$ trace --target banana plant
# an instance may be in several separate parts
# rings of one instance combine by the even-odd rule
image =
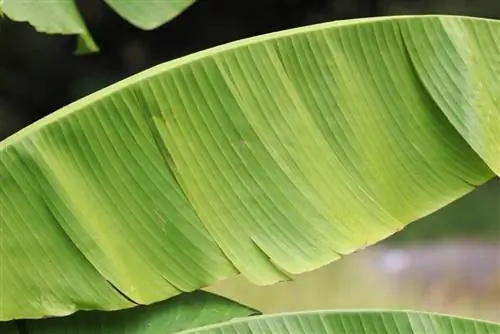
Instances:
[[[16,0],[0,0],[0,18],[3,14],[12,20],[20,22],[27,22],[34,27],[37,31],[52,34],[78,35],[76,54],[85,54],[99,51],[99,48],[92,37],[79,11],[75,0],[59,0],[55,1],[33,0],[24,1]],[[104,0],[116,13],[133,25],[144,30],[150,30],[155,29],[176,17],[193,4],[195,0],[160,0],[148,1],[126,0]]]
[[[225,300],[229,311],[217,319],[171,329],[148,324],[171,323],[171,307],[190,315],[191,307],[178,304],[178,298],[230,276],[242,275],[257,285],[272,284],[320,267],[373,244],[403,229],[406,225],[454,201],[500,173],[500,21],[466,17],[430,15],[360,19],[324,23],[245,39],[166,62],[98,91],[55,112],[0,142],[0,264],[0,320],[6,333],[100,333],[158,333],[173,332],[204,333],[500,333],[498,324],[438,315],[398,311],[322,312],[240,318],[256,311]],[[192,307],[197,311],[206,298],[217,299],[203,294]]]

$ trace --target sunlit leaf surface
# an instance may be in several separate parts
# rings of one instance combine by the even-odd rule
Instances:
[[[498,132],[500,125],[500,64],[499,21],[447,16],[375,18],[328,23],[261,36],[225,45],[159,65],[71,104],[0,143],[0,201],[1,289],[0,320],[65,315],[81,309],[113,310],[131,306],[131,301],[147,305],[240,273],[256,284],[269,284],[324,265],[393,234],[412,221],[431,213],[472,190],[499,173]]]

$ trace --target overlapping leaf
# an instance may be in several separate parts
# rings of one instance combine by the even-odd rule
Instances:
[[[500,325],[489,322],[421,312],[401,311],[316,311],[291,314],[264,316],[238,320],[197,329],[183,331],[182,334],[216,334],[220,333],[229,334],[233,333],[238,334],[242,333],[255,334],[307,334],[311,333],[320,334],[419,334],[427,333],[438,334],[500,334]]]
[[[70,34],[79,35],[78,44],[76,52],[81,54],[86,53],[95,52],[99,50],[88,30],[79,12],[74,0],[43,1],[35,0],[4,0],[0,5],[0,9],[6,16],[15,21],[30,23],[37,31],[50,34]]]
[[[173,19],[189,7],[196,0],[167,0],[145,1],[117,0],[105,0],[106,3],[125,19],[139,28],[146,30],[154,29]]]
[[[112,310],[131,306],[130,299],[139,304],[148,304],[211,284],[220,279],[241,273],[256,284],[269,284],[328,263],[382,239],[472,190],[498,173],[496,160],[500,110],[498,99],[500,21],[447,16],[377,18],[328,23],[248,39],[181,58],[156,67],[75,102],[0,143],[0,198],[1,290],[0,319],[65,315],[80,309]],[[481,46],[480,57],[466,57],[466,51]],[[450,90],[437,84],[443,77]],[[437,48],[437,41],[454,40]],[[463,99],[472,92],[474,99]]]
[[[38,31],[51,34],[58,34],[79,35],[77,48],[76,52],[82,54],[84,53],[95,52],[99,50],[88,30],[78,10],[75,0],[60,0],[54,1],[32,0],[4,0],[0,2],[0,14],[4,13],[11,19],[15,21],[28,22]],[[191,5],[196,0],[160,0],[148,1],[126,0],[105,0],[106,3],[116,11],[119,15],[132,24],[140,28],[147,30],[154,29],[176,17]]]
[[[141,306],[129,309],[111,312],[79,312],[68,317],[0,323],[0,334],[63,334],[67,333],[90,334],[161,334],[172,333],[184,330],[253,315],[258,312],[232,301],[206,292],[198,291],[193,293],[185,294],[163,302],[147,306]]]

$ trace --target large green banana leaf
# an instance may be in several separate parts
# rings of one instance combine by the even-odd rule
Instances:
[[[457,199],[500,172],[500,21],[448,16],[419,16],[340,21],[275,33],[231,43],[159,65],[69,105],[0,142],[0,168],[1,320],[65,315],[80,309],[112,310],[155,302],[208,285],[215,281],[241,273],[256,284],[268,284],[288,279],[289,275],[312,270],[376,242],[402,229],[405,225]]]
[[[78,44],[76,52],[80,54],[99,51],[99,49],[89,32],[78,10],[75,0],[59,0],[55,1],[33,0],[28,1],[14,0],[4,0],[0,2],[0,13],[4,12],[6,16],[15,21],[28,22],[38,31],[51,34],[62,34],[79,35]],[[176,17],[191,5],[196,0],[162,0],[148,1],[126,0],[105,0],[105,2],[117,12],[122,17],[132,24],[142,29],[147,30],[154,29]]]
[[[36,320],[25,320],[14,322],[0,322],[0,333],[5,334],[125,334],[163,334],[172,333],[192,328],[218,323],[236,318],[246,317],[257,313],[256,311],[225,298],[202,291],[198,291],[181,295],[166,301],[151,305],[111,312],[80,312],[67,317]]]
[[[291,333],[296,334],[416,334],[500,334],[500,325],[489,322],[421,312],[405,311],[391,311],[319,311],[267,316],[262,316],[243,319],[237,319],[228,322],[180,332],[184,334],[217,334],[221,333],[228,334],[287,334]]]

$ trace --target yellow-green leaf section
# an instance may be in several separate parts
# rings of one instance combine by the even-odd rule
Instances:
[[[493,177],[494,137],[482,134],[479,127],[469,127],[471,136],[465,136],[450,118],[466,115],[439,103],[439,94],[432,91],[422,75],[449,71],[448,56],[479,45],[470,38],[434,49],[423,42],[456,34],[484,30],[481,44],[486,44],[486,34],[494,44],[500,35],[500,21],[450,16],[379,18],[333,22],[261,36],[207,50],[154,67],[69,105],[0,143],[0,198],[1,292],[0,320],[69,314],[79,309],[111,310],[143,304],[159,301],[240,273],[256,284],[270,284],[319,267],[395,233],[411,221],[435,211]],[[449,88],[455,103],[479,120],[487,116],[492,123],[499,119],[498,89],[487,81],[473,80],[469,83],[485,101],[464,106],[467,85]],[[498,74],[498,51],[480,65]],[[442,66],[427,65],[431,51],[441,56]],[[478,66],[463,67],[466,76],[473,77]]]
[[[403,31],[411,59],[421,80],[426,89],[450,121],[467,141],[480,155],[492,170],[498,175],[500,171],[500,38],[497,24],[493,24],[489,21],[457,20],[448,24],[440,24],[439,20],[429,24],[419,21],[410,21]],[[426,33],[430,30],[438,30],[432,34]],[[439,49],[446,49],[444,53]]]

